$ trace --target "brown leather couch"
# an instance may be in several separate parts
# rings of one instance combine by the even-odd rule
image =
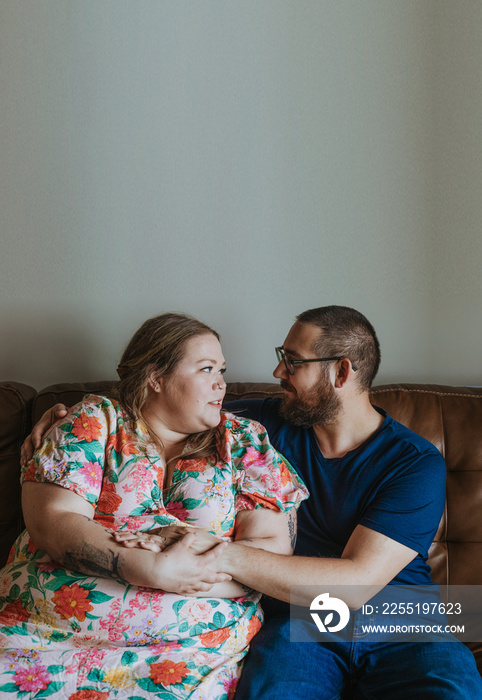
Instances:
[[[398,384],[375,387],[372,392],[372,402],[385,409],[391,416],[429,440],[441,451],[447,463],[447,503],[438,532],[431,548],[429,561],[434,581],[441,584],[462,585],[482,585],[482,389],[427,385]],[[5,562],[10,546],[23,527],[20,504],[19,465],[19,447],[33,422],[47,409],[57,402],[73,405],[87,393],[111,395],[113,382],[53,385],[38,392],[25,385],[12,382],[0,383],[0,566]],[[247,383],[230,383],[226,400],[281,394],[277,384]],[[482,640],[468,645],[472,650],[482,673]]]

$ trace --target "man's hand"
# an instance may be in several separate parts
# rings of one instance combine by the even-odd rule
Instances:
[[[57,420],[63,417],[67,414],[68,410],[64,404],[59,403],[44,413],[40,419],[33,428],[31,433],[25,440],[21,448],[21,464],[23,466],[32,458],[34,451],[40,447],[42,443],[44,435]]]
[[[185,536],[174,544],[164,549],[159,560],[160,570],[159,576],[160,580],[160,586],[163,590],[180,594],[194,596],[211,591],[214,584],[231,581],[231,576],[214,570],[216,561],[228,545],[224,541],[202,554],[195,554],[193,546],[197,536],[195,533],[188,532]],[[238,591],[235,595],[239,595]]]

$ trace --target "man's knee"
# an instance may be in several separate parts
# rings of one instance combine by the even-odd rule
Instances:
[[[289,621],[269,621],[252,641],[251,649],[247,656],[236,695],[236,700],[282,700],[286,698],[293,700],[326,700],[341,696],[342,689],[346,682],[347,666],[338,650],[318,643],[310,643],[290,642],[289,629]]]

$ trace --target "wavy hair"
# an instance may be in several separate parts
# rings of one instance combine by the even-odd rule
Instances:
[[[117,370],[120,380],[115,387],[115,396],[134,423],[140,423],[145,426],[154,444],[163,452],[162,441],[156,436],[142,417],[142,410],[147,400],[149,380],[153,372],[158,377],[165,377],[173,373],[179,363],[184,357],[188,341],[197,336],[212,334],[219,340],[219,334],[207,325],[188,315],[177,313],[166,313],[146,320],[130,340],[122,356]],[[183,459],[208,457],[217,455],[217,427],[188,436],[188,450],[182,455]],[[179,459],[181,454],[168,460]]]

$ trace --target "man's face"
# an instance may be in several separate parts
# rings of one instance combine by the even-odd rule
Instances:
[[[280,384],[284,391],[280,412],[285,419],[297,425],[304,427],[310,427],[314,425],[326,425],[332,423],[338,415],[341,409],[341,404],[330,379],[329,369],[330,363],[309,363],[295,365],[295,371],[293,375],[288,372],[282,360],[272,374],[280,380]],[[290,330],[283,345],[284,352],[290,358],[296,360],[311,359],[317,357],[314,347],[322,332],[318,327],[311,324],[296,322]]]

